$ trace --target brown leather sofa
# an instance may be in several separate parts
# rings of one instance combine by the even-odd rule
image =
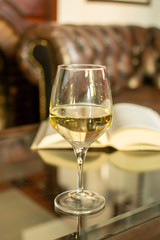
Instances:
[[[19,41],[21,35],[25,29],[30,27],[32,25],[28,22],[27,22],[15,8],[5,0],[1,0],[0,3],[0,129],[11,127],[17,125],[22,125],[34,122],[39,120],[35,117],[35,112],[36,106],[33,102],[27,99],[35,98],[34,97],[36,93],[31,83],[26,78],[23,73],[19,68],[16,58],[16,52],[18,47]]]
[[[51,90],[51,86],[55,77],[57,65],[61,64],[80,63],[89,63],[106,65],[111,83],[114,103],[119,102],[129,102],[144,105],[152,108],[160,112],[160,30],[155,27],[129,26],[124,26],[116,25],[112,26],[108,25],[61,25],[51,22],[47,22],[30,27],[24,32],[19,44],[17,55],[18,61],[22,70],[35,87],[39,86],[40,112],[40,120],[45,119],[48,115],[49,99]]]

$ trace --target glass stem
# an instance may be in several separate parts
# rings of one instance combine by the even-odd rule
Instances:
[[[76,149],[74,150],[77,160],[77,168],[78,172],[77,185],[77,192],[81,194],[83,194],[84,187],[83,184],[83,168],[85,160],[86,154],[88,149],[86,148],[82,148],[80,149]]]

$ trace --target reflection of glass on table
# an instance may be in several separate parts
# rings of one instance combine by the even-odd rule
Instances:
[[[5,203],[6,208],[3,207],[0,224],[4,226],[10,223],[10,230],[8,234],[1,227],[0,234],[7,234],[13,237],[13,232],[12,230],[15,223],[14,234],[26,233],[29,237],[33,232],[36,240],[40,233],[41,239],[57,238],[77,231],[77,218],[72,216],[57,215],[54,211],[53,202],[53,198],[57,193],[63,189],[70,189],[72,185],[72,175],[76,174],[76,164],[74,158],[73,152],[69,150],[49,150],[55,163],[44,160],[46,150],[42,150],[43,156],[36,151],[30,150],[30,146],[36,133],[37,127],[29,127],[24,128],[12,129],[5,130],[0,133],[0,195],[0,200],[4,193],[6,197],[12,193],[21,204],[27,201],[30,212],[32,208],[32,221],[25,208],[20,208],[20,205],[12,205],[9,198]],[[155,152],[133,153],[130,158],[125,152],[125,160],[120,152],[108,153],[93,150],[89,152],[86,160],[85,179],[86,186],[101,193],[105,196],[107,203],[105,209],[100,213],[82,218],[82,230],[88,238],[96,234],[101,237],[105,237],[108,233],[114,235],[128,228],[132,228],[136,225],[147,221],[159,216],[160,200],[159,182],[160,180],[160,170],[159,166],[160,152]],[[19,215],[19,221],[12,221],[15,215],[11,213],[17,213],[22,210],[23,214]],[[7,213],[5,209],[10,209],[10,213],[7,218],[5,217]],[[139,166],[146,168],[139,171],[135,168]],[[93,179],[96,184],[92,185]],[[66,162],[68,158],[68,163],[64,163],[64,159]],[[60,226],[59,231],[56,225]],[[24,222],[23,227],[20,223]],[[134,169],[130,169],[133,165]]]
[[[116,215],[150,203],[151,203],[160,199],[160,194],[158,190],[158,185],[155,183],[159,182],[160,156],[160,152],[122,152],[116,151],[112,153],[107,153],[94,150],[89,151],[86,159],[84,171],[86,182],[85,188],[88,188],[94,191],[98,191],[106,197],[106,202],[107,202],[105,210],[108,211],[107,215],[112,212],[111,217]],[[76,164],[73,152],[69,150],[38,150],[39,154],[45,163],[51,166],[56,166],[58,170],[58,182],[61,186],[62,189],[69,189],[75,187],[74,183],[72,180],[74,174],[76,175]],[[94,178],[95,184],[92,184]]]

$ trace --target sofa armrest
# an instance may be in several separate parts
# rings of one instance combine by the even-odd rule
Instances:
[[[18,62],[21,67],[22,70],[33,85],[38,86],[39,92],[39,99],[40,121],[44,120],[48,117],[49,111],[49,106],[51,90],[51,81],[53,73],[53,67],[51,59],[52,59],[50,46],[46,40],[42,39],[33,39],[35,40],[25,42],[23,46],[23,48],[19,48],[17,54],[18,52]]]

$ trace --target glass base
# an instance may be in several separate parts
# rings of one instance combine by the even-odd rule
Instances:
[[[70,191],[64,192],[60,194],[56,197],[54,202],[55,204],[55,208],[61,212],[70,214],[79,215],[92,214],[97,212],[104,208],[105,204],[105,198],[97,193],[84,190],[83,193],[78,193],[75,189],[74,191]]]

